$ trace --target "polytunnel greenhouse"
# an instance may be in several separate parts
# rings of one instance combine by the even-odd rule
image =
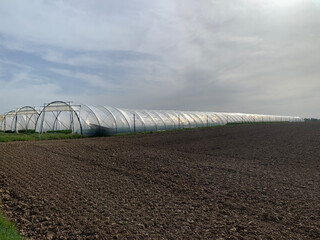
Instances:
[[[4,117],[5,116],[1,114],[0,117],[0,132],[2,129],[2,124]]]
[[[204,112],[192,111],[156,110],[144,110],[117,108],[110,106],[91,106],[83,104],[76,104],[59,101],[57,101],[45,105],[40,112],[35,125],[35,131],[41,133],[49,131],[66,130],[70,130],[74,133],[90,136],[111,135],[136,132],[156,131],[160,131],[176,129],[202,127],[208,127],[230,123],[276,122],[299,122],[304,120],[299,117],[253,114],[233,113]]]
[[[304,120],[299,117],[271,115],[232,113],[211,112],[189,111],[163,110],[144,110],[117,108],[110,106],[91,106],[83,104],[75,104],[68,102],[56,101],[45,105],[38,110],[33,107],[28,106],[13,110],[0,116],[0,130],[5,131],[18,132],[24,130],[33,130],[40,133],[44,133],[48,131],[70,130],[74,133],[90,136],[102,136],[126,133],[154,131],[159,131],[188,128],[203,127],[209,127],[219,125],[224,125],[230,123],[276,122],[300,122]]]
[[[36,126],[36,122],[40,113],[34,108],[29,106],[25,106],[16,110],[13,110],[3,115],[1,115],[0,120],[0,130],[4,131],[8,131],[17,132],[23,130],[34,130]]]

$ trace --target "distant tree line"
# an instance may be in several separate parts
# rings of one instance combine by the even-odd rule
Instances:
[[[314,118],[305,118],[304,121],[314,121],[312,122],[316,121],[320,121],[320,119]]]

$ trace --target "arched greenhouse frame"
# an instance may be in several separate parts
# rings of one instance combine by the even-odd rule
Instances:
[[[15,110],[9,111],[9,112],[3,115],[2,114],[1,126],[1,130],[3,131],[7,131],[18,132],[22,130],[35,130],[36,122],[38,118],[40,112],[33,107],[29,106],[25,106]]]
[[[118,108],[110,106],[91,106],[83,104],[75,104],[59,101],[55,101],[44,106],[39,115],[35,130],[41,133],[49,131],[66,130],[70,130],[74,133],[90,136],[111,135],[126,133],[154,131],[161,131],[177,129],[201,127],[209,127],[219,125],[224,125],[230,123],[243,123],[264,122],[287,121],[295,122],[303,120],[298,117],[279,116],[255,114],[231,113],[206,112],[194,111],[158,110],[132,109]]]
[[[69,102],[59,101],[55,101],[44,105],[39,111],[33,107],[27,106],[9,112],[0,116],[0,130],[17,132],[23,130],[34,130],[40,133],[51,131],[72,130],[70,132],[88,136],[100,136],[113,135],[127,133],[170,130],[177,129],[203,127],[209,127],[234,123],[274,122],[301,122],[304,120],[300,117],[256,114],[213,112],[189,111],[163,110],[129,109],[108,106],[92,106],[84,104],[76,104]]]

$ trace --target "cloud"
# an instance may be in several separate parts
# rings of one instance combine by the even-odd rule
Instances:
[[[2,86],[0,93],[7,97],[7,101],[2,97],[0,105],[0,112],[8,110],[8,100],[22,106],[27,101],[40,103],[58,99],[78,101],[95,105],[100,104],[108,104],[123,107],[247,112],[273,114],[312,116],[320,116],[315,110],[320,82],[316,79],[320,72],[318,67],[320,46],[318,42],[319,37],[320,17],[316,1],[295,0],[291,1],[215,0],[204,0],[200,4],[192,0],[179,0],[149,1],[145,0],[125,1],[55,1],[51,2],[40,0],[18,4],[14,1],[4,0],[0,4],[0,82]],[[21,89],[38,89],[42,86],[47,94],[25,94]],[[20,94],[20,99],[15,98],[15,92]]]

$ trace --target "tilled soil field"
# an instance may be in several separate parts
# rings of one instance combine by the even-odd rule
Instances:
[[[20,233],[28,239],[320,239],[320,124],[302,123],[288,124],[264,124],[233,126],[140,135],[53,141],[0,143],[0,211],[15,223]]]

